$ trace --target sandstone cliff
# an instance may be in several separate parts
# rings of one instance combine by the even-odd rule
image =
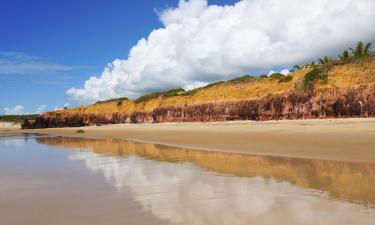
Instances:
[[[220,82],[190,91],[186,91],[178,89],[170,91],[150,94],[135,100],[121,99],[101,102],[88,106],[45,113],[36,118],[35,122],[25,122],[22,128],[72,127],[104,124],[131,123],[192,122],[201,122],[239,120],[305,119],[310,118],[368,117],[375,117],[375,58],[371,57],[366,59],[335,63],[327,65],[311,66],[292,73],[287,77],[277,78],[259,78],[245,77],[225,82]]]

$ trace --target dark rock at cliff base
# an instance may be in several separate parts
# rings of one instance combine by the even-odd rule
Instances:
[[[25,119],[21,125],[21,129],[30,129],[31,127],[31,123],[27,120],[29,119]]]
[[[21,125],[22,129],[39,129],[48,128],[69,127],[79,127],[86,126],[86,124],[83,117],[76,115],[72,115],[66,116],[57,113],[53,115],[55,116],[47,115],[49,114],[41,115],[35,119],[37,120],[35,120],[32,124],[28,121],[26,121]]]

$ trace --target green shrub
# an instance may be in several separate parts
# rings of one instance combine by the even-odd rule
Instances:
[[[258,77],[262,79],[268,78],[268,76],[264,74],[263,74]]]
[[[294,79],[293,78],[293,77],[289,75],[287,76],[282,77],[279,81],[280,83],[285,82],[289,82]]]
[[[326,83],[328,79],[327,70],[327,68],[319,67],[317,67],[305,75],[303,82],[303,86],[304,90],[308,90],[313,88],[314,84],[317,80],[319,80],[324,83]]]
[[[186,91],[185,90],[181,88],[176,88],[178,89],[172,89],[167,91],[162,94],[163,97],[170,97],[177,96],[182,93]]]
[[[271,79],[275,79],[280,80],[286,77],[284,76],[286,75],[279,73],[274,73],[269,76]]]
[[[136,103],[145,102],[160,96],[163,94],[160,92],[154,92],[152,93],[151,93],[144,95],[140,97],[133,101]]]
[[[229,83],[238,83],[250,80],[254,78],[254,77],[250,75],[246,75],[244,76],[238,77],[231,80],[226,81]]]
[[[175,89],[171,89],[164,92],[155,92],[144,95],[140,97],[133,101],[136,103],[145,102],[155,98],[161,97],[165,98],[170,97],[181,95],[186,92],[185,91],[185,90],[181,88],[177,88]]]
[[[193,89],[185,92],[180,95],[182,96],[190,96],[196,94],[199,90],[199,88],[195,88],[197,89]]]
[[[35,120],[38,116],[37,114],[34,114],[30,115],[1,115],[0,117],[0,121],[5,122],[19,123],[22,122],[27,119],[28,120]]]
[[[94,104],[102,104],[109,103],[120,102],[124,101],[129,100],[128,98],[124,97],[123,98],[119,98],[111,99],[103,101],[99,101]]]

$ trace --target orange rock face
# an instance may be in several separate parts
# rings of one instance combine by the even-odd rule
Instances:
[[[103,124],[132,123],[152,123],[175,122],[205,122],[239,120],[263,120],[296,119],[327,118],[364,117],[375,117],[375,84],[373,84],[345,90],[335,89],[325,89],[317,91],[307,92],[291,92],[280,94],[270,94],[262,98],[257,99],[233,101],[213,103],[206,103],[184,106],[156,107],[152,112],[136,111],[130,114],[126,112],[102,113],[87,113],[55,112],[47,113],[39,117],[36,121],[25,128],[73,127]]]
[[[375,57],[359,62],[344,63],[332,66],[327,72],[327,81],[323,83],[316,81],[313,88],[308,91],[302,89],[303,79],[312,69],[306,68],[290,74],[294,78],[289,82],[280,82],[271,78],[259,79],[251,79],[241,82],[223,82],[200,89],[189,95],[185,94],[168,97],[159,96],[142,102],[127,100],[119,102],[110,102],[71,109],[45,113],[37,118],[35,122],[28,122],[23,124],[23,128],[77,127],[82,126],[108,124],[131,123],[194,122],[228,121],[233,120],[265,120],[288,119],[334,118],[357,117],[375,117]]]

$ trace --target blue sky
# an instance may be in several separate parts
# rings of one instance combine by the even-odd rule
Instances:
[[[145,37],[154,29],[162,26],[155,10],[161,10],[167,7],[172,7],[178,4],[178,0],[139,0],[135,1],[121,0],[66,0],[62,1],[52,0],[0,0],[1,4],[0,11],[0,26],[1,30],[0,43],[0,115],[5,107],[13,107],[17,105],[23,105],[26,112],[33,112],[41,105],[45,105],[51,110],[56,106],[60,107],[67,103],[73,104],[66,94],[66,90],[73,86],[81,86],[86,79],[93,75],[100,74],[107,63],[117,58],[126,58],[130,49],[140,38]],[[209,3],[221,4],[236,2],[229,0],[213,0]],[[43,67],[39,69],[34,67]]]
[[[121,0],[0,0],[0,113],[30,113],[62,107],[69,102],[69,107],[117,97],[127,97],[134,98],[151,91],[156,91],[179,87],[190,89],[216,81],[229,79],[249,73],[255,75],[272,71],[284,71],[296,64],[308,63],[326,55],[334,57],[343,50],[359,41],[375,41],[375,28],[373,20],[375,16],[375,2],[371,0],[316,0],[312,1],[290,0],[179,0],[139,0],[135,1]]]

